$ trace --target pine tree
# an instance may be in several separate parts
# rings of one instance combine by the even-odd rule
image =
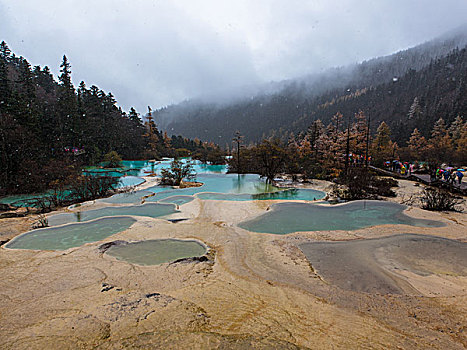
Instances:
[[[233,139],[232,140],[236,146],[237,160],[236,164],[237,170],[236,168],[238,174],[242,173],[241,151],[241,149],[243,141],[243,135],[241,135],[240,131],[237,130]]]
[[[383,161],[390,160],[393,148],[393,144],[390,137],[391,133],[389,126],[383,121],[379,126],[376,133],[372,146],[373,151],[372,153],[374,160],[377,165],[382,165]]]
[[[59,76],[59,80],[61,85],[63,88],[69,95],[74,94],[74,88],[72,84],[71,77],[71,66],[66,56],[64,54],[63,59],[60,68],[61,75]]]
[[[309,128],[306,137],[308,141],[315,161],[318,157],[318,152],[319,154],[321,144],[320,143],[320,139],[325,130],[324,126],[321,120],[319,119],[315,121],[314,121],[310,127]]]
[[[338,112],[331,118],[331,122],[328,126],[327,129],[327,133],[330,138],[335,142],[337,141],[339,135],[340,129],[341,127],[342,129],[343,119],[343,115],[339,112]]]
[[[28,61],[21,56],[19,67],[19,76],[18,83],[20,84],[20,88],[21,92],[27,99],[32,100],[35,94],[33,78],[31,67]]]
[[[408,147],[410,154],[411,157],[413,161],[421,161],[426,160],[427,144],[425,137],[423,137],[417,128],[415,128],[412,133],[410,138],[408,142]]]
[[[350,152],[359,155],[363,155],[365,150],[366,143],[368,130],[367,123],[367,118],[363,111],[360,110],[355,116],[356,122],[352,125],[351,129],[350,142]]]
[[[171,141],[171,140],[168,136],[166,130],[163,135],[163,137],[164,147],[169,150],[172,148]]]
[[[445,136],[446,134],[446,124],[443,118],[441,116],[436,122],[433,127],[431,134],[432,138],[435,139],[441,138]]]
[[[408,117],[408,119],[417,119],[421,114],[421,108],[419,102],[418,97],[415,97],[411,106],[409,110]]]
[[[5,41],[2,41],[0,44],[0,56],[5,62],[9,62],[9,61],[11,57],[11,52],[8,46]]]
[[[447,131],[446,124],[443,118],[439,118],[434,125],[431,133],[432,137],[428,140],[429,154],[428,154],[430,161],[434,162],[439,164],[443,162],[449,162],[453,158],[452,149],[452,142]]]
[[[77,100],[71,78],[71,66],[65,54],[64,56],[60,68],[61,75],[59,77],[59,86],[57,106],[59,125],[57,139],[58,143],[63,147],[68,146],[80,146],[80,142],[79,137],[81,133],[81,127],[79,118],[77,116]]]
[[[459,114],[451,124],[448,130],[448,132],[454,144],[455,142],[455,145],[461,136],[462,129],[463,123],[464,125],[463,119]]]
[[[136,110],[132,107],[131,107],[129,111],[129,112],[128,116],[131,121],[135,122],[140,123],[141,121],[139,117],[139,115]]]
[[[11,93],[9,84],[8,73],[8,66],[6,60],[2,57],[0,57],[0,113],[6,113],[9,107],[10,95]]]
[[[340,155],[345,152],[344,145],[345,147],[345,133],[340,129],[344,129],[344,118],[342,114],[338,112],[331,118],[331,122],[328,126],[326,132],[328,137],[327,142],[328,140],[327,151],[325,156],[327,162],[329,166],[335,169],[339,168]]]
[[[45,66],[36,77],[37,84],[41,86],[47,93],[51,93],[55,89],[56,85],[56,82],[55,82],[52,74],[48,66]]]
[[[148,151],[147,153],[149,157],[156,158],[160,157],[159,153],[161,142],[159,132],[153,118],[152,114],[152,110],[150,106],[148,106],[148,120],[145,125],[146,127],[146,132],[145,136],[148,146]]]
[[[466,153],[467,147],[467,122],[465,122],[460,129],[460,135],[458,140],[457,141],[456,155],[455,157],[458,162],[462,166],[464,166],[467,162],[467,151]]]
[[[20,57],[18,71],[19,71],[17,83],[18,83],[17,94],[15,101],[15,108],[19,116],[19,122],[31,129],[39,129],[39,121],[38,112],[36,104],[36,97],[34,80],[30,65],[28,61],[22,57]]]

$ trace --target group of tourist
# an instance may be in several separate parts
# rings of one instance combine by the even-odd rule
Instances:
[[[350,165],[357,166],[361,165],[366,163],[371,164],[372,157],[370,156],[368,156],[368,160],[367,161],[367,157],[364,155],[353,153],[349,153],[348,157],[350,164]]]
[[[457,183],[460,187],[464,175],[463,173],[464,169],[456,169],[452,167],[440,167],[433,169],[430,173],[430,181],[444,181],[445,183],[453,185]],[[391,161],[386,161],[385,165],[387,169],[398,173],[403,176],[409,176],[413,174],[413,172],[419,169],[419,165],[416,163],[402,162],[398,160]]]
[[[441,168],[438,168],[435,173],[435,176],[436,180],[444,180],[444,182],[454,185],[456,182],[456,178],[459,185],[461,185],[463,176],[464,176],[463,172],[463,169],[458,169],[456,170],[452,168],[445,169]]]
[[[401,174],[403,176],[411,176],[415,169],[415,165],[412,163],[405,162],[403,163],[398,160],[391,161],[393,162],[387,161],[385,163],[386,167],[390,167],[393,172],[397,172]]]

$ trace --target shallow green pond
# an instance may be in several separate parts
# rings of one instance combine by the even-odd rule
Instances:
[[[395,203],[380,201],[355,201],[346,204],[333,206],[325,206],[309,203],[280,203],[273,205],[272,210],[254,219],[240,223],[239,227],[251,231],[256,232],[280,234],[286,234],[301,231],[354,230],[377,225],[392,224],[402,224],[423,227],[440,227],[445,225],[436,221],[412,218],[404,214],[405,206]]]
[[[118,187],[120,188],[125,187],[136,186],[141,184],[144,183],[145,180],[139,177],[133,176],[125,176],[120,178],[119,186]]]
[[[288,199],[293,200],[314,200],[321,199],[325,196],[324,192],[308,189],[282,189],[267,183],[254,174],[245,174],[241,175],[233,174],[202,174],[197,177],[197,181],[203,183],[204,186],[181,189],[169,189],[156,186],[148,188],[147,191],[153,191],[156,195],[147,199],[148,202],[156,202],[175,195],[196,195],[199,199],[220,200],[243,201],[256,200],[279,199],[284,200]]]
[[[57,227],[53,227],[33,230],[17,237],[6,245],[7,248],[16,249],[53,250],[62,250],[83,245],[83,244],[98,241],[125,230],[129,228],[136,220],[129,217],[113,217],[109,218],[105,218],[83,223],[76,223]]]
[[[177,195],[178,196],[174,196],[168,197],[160,201],[160,203],[171,203],[177,205],[182,205],[190,202],[194,200],[194,198],[193,196],[189,196]]]
[[[274,192],[270,192],[253,194],[209,193],[201,193],[197,194],[197,198],[205,200],[217,200],[240,201],[263,200],[303,200],[312,201],[324,198],[324,192],[316,190],[308,189],[287,189]]]
[[[49,190],[41,193],[29,194],[25,194],[13,195],[0,198],[0,203],[6,204],[10,204],[18,207],[23,206],[35,207],[35,200],[39,198],[47,198],[53,195],[53,192]],[[135,186],[143,183],[145,181],[142,178],[133,176],[124,176],[119,179],[119,183],[117,184],[115,188],[122,188],[131,186]],[[111,199],[110,198],[106,199],[108,202],[129,203],[135,203],[140,202],[140,198],[136,199],[136,196],[127,195],[125,192],[121,194],[117,194],[115,198]],[[71,191],[65,190],[61,199],[64,199],[71,194]],[[118,175],[113,175],[104,172],[100,172],[101,175],[116,176],[120,177],[123,174],[118,173]],[[151,194],[151,192],[147,192],[146,194]]]
[[[119,207],[108,207],[80,212],[59,214],[48,217],[48,222],[50,226],[55,226],[75,222],[80,222],[92,220],[98,218],[112,216],[145,216],[154,218],[169,215],[177,212],[173,204],[151,203],[140,205],[127,206]]]
[[[121,166],[119,168],[109,169],[102,168],[105,164],[101,162],[100,167],[87,167],[85,170],[90,173],[106,173],[112,176],[121,176],[125,174],[133,176],[145,176],[150,173],[155,173],[159,175],[162,169],[169,168],[172,159],[168,158],[160,161],[152,162],[147,160],[131,161],[125,160],[121,162]],[[191,162],[194,170],[197,174],[212,173],[225,173],[227,169],[226,165],[216,165],[204,164],[197,160],[192,160]],[[181,161],[185,163],[191,160],[188,158],[182,158]]]
[[[225,174],[227,169],[225,165],[207,165],[197,161],[193,161],[194,169],[197,174],[196,181],[202,182],[204,186],[181,189],[176,189],[166,186],[154,186],[145,190],[126,193],[120,193],[108,198],[101,199],[101,202],[119,204],[139,204],[144,196],[155,193],[156,195],[147,199],[146,202],[157,202],[173,196],[190,196],[197,195],[201,199],[220,200],[241,201],[275,199],[286,200],[316,200],[324,197],[325,193],[320,191],[301,189],[293,189],[284,190],[267,183],[256,174]],[[87,167],[83,172],[90,174],[120,177],[119,188],[138,185],[145,181],[139,176],[144,176],[151,172],[161,175],[159,170],[170,167],[171,159],[156,162],[142,161],[122,161],[122,167],[113,169],[105,169],[98,167]],[[13,196],[0,198],[0,203],[13,203],[20,206],[25,205],[31,198],[48,196],[47,192],[42,194]],[[189,159],[183,159],[184,163]]]
[[[190,241],[170,239],[162,239],[158,240],[150,240],[131,243],[120,245],[116,245],[109,248],[106,253],[116,258],[117,259],[140,265],[155,265],[173,261],[184,258],[197,257],[204,255],[207,251],[205,246],[196,241]]]
[[[99,201],[102,202],[116,204],[140,204],[144,196],[152,195],[154,193],[147,191],[142,190],[138,191],[135,191],[123,193],[119,193],[107,198],[100,199]]]

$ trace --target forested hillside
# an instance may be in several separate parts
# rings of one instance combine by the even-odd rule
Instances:
[[[15,192],[25,193],[47,189],[52,181],[63,181],[69,176],[80,172],[81,166],[93,164],[100,161],[107,152],[115,151],[125,159],[148,159],[175,155],[178,148],[185,156],[188,151],[204,151],[216,148],[214,145],[186,139],[179,136],[168,137],[166,133],[162,133],[151,118],[144,125],[136,111],[132,107],[127,114],[120,108],[112,94],[104,92],[94,85],[88,88],[83,81],[76,90],[71,81],[71,66],[66,56],[63,56],[59,79],[55,80],[48,67],[31,66],[27,60],[12,53],[6,43],[2,42],[0,46],[0,195]]]
[[[418,71],[410,70],[396,81],[385,83],[372,88],[361,90],[356,94],[352,94],[339,98],[334,98],[323,103],[311,107],[309,115],[298,118],[292,123],[291,130],[296,132],[309,126],[310,119],[320,119],[325,122],[330,121],[330,117],[339,111],[347,117],[351,117],[361,109],[373,120],[372,128],[374,132],[379,124],[384,121],[390,126],[395,141],[401,144],[405,144],[414,128],[418,128],[424,137],[428,137],[435,122],[441,117],[449,124],[459,115],[464,115],[467,111],[467,97],[466,93],[467,75],[467,52],[465,48],[461,50],[456,49],[447,56],[432,62],[426,67]]]
[[[244,136],[246,142],[255,142],[273,135],[288,138],[291,133],[297,134],[307,129],[314,120],[321,119],[326,125],[338,111],[348,119],[361,110],[373,120],[372,131],[384,120],[393,131],[393,138],[402,145],[407,141],[413,128],[417,127],[427,137],[435,121],[440,117],[451,123],[457,115],[466,113],[466,93],[467,73],[465,48],[467,35],[465,31],[460,34],[429,42],[408,50],[402,51],[390,56],[371,60],[352,67],[334,69],[322,75],[304,78],[284,83],[284,87],[276,93],[259,95],[229,104],[186,102],[157,111],[157,118],[165,129],[189,137],[198,137],[214,141],[222,146],[230,146],[233,133],[238,129]]]

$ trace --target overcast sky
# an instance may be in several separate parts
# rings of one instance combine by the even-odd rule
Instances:
[[[66,54],[72,64],[73,80],[76,86],[82,80],[114,94],[124,110],[134,105],[140,112],[145,112],[148,104],[155,108],[212,92],[275,80],[280,80],[317,72],[330,67],[344,65],[387,54],[416,45],[467,22],[467,0],[225,0],[0,0],[0,40],[5,40],[14,52],[27,58],[32,65],[47,65],[57,75],[62,56]]]

